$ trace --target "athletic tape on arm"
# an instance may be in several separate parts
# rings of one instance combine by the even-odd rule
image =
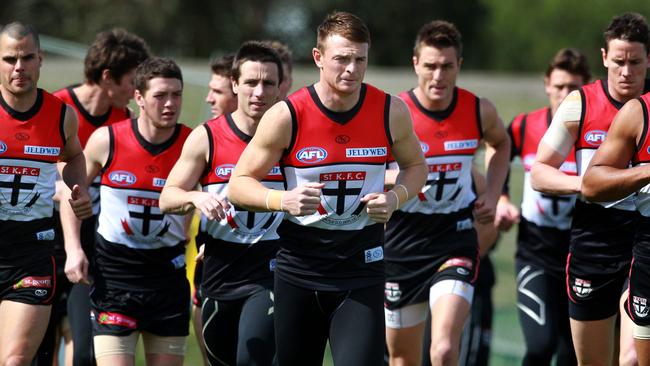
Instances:
[[[566,122],[580,121],[582,110],[581,98],[579,92],[573,92],[562,102],[554,115],[548,130],[543,137],[542,142],[549,147],[561,155],[567,157],[575,141],[573,137],[566,126]]]

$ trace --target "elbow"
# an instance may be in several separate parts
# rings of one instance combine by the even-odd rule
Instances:
[[[589,174],[591,173],[588,169],[583,177],[580,192],[583,197],[592,202],[602,200],[602,195],[601,197],[602,192],[599,191],[598,187],[599,185],[594,182],[593,174]]]
[[[169,198],[170,197],[170,193],[168,188],[163,188],[163,189],[159,198],[159,208],[164,214],[168,214],[172,213],[173,209],[171,202]]]
[[[542,191],[543,186],[542,185],[540,181],[540,168],[537,162],[535,162],[532,166],[530,172],[530,181],[532,189],[536,191]]]

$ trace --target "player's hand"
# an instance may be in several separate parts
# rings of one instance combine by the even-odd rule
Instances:
[[[88,275],[88,261],[85,254],[82,249],[79,249],[74,251],[66,251],[66,260],[64,269],[66,275],[68,279],[71,283],[78,283],[89,284]]]
[[[210,220],[221,220],[226,218],[227,212],[231,207],[229,202],[225,197],[221,197],[214,193],[204,192],[200,192],[193,192],[194,196],[192,200],[193,205],[204,215]]]
[[[324,186],[324,183],[306,183],[282,194],[282,207],[284,211],[294,216],[304,216],[313,214],[317,211],[321,201],[321,191]]]
[[[520,219],[520,214],[519,209],[508,200],[509,199],[504,198],[499,200],[497,204],[494,222],[494,226],[498,229],[502,231],[509,231],[513,225],[519,223]]]
[[[86,189],[82,189],[79,185],[74,185],[71,192],[69,202],[76,217],[80,219],[84,219],[88,218],[92,216],[92,203],[89,195]]]
[[[199,247],[199,249],[197,254],[195,257],[196,262],[200,262],[203,261],[205,248],[205,244],[201,244]]]
[[[370,219],[378,223],[387,223],[397,207],[397,196],[391,193],[371,193],[365,195],[361,200],[361,202],[366,204],[366,211]]]
[[[486,195],[482,195],[477,198],[474,204],[473,214],[476,221],[481,224],[490,224],[494,222],[496,209],[496,202],[492,202],[487,199]]]

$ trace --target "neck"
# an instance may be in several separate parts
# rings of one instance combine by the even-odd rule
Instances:
[[[432,100],[426,96],[426,94],[418,87],[414,89],[414,93],[418,101],[424,108],[428,110],[437,112],[446,110],[451,105],[454,94],[453,90],[448,96],[443,99],[439,100]]]
[[[145,140],[154,145],[163,143],[173,136],[176,127],[175,125],[171,127],[167,128],[161,128],[155,127],[153,123],[145,117],[141,115],[137,120],[137,125],[138,131],[142,136]]]
[[[352,109],[358,102],[360,97],[361,87],[352,93],[348,94],[341,93],[336,90],[322,81],[320,81],[313,86],[322,104],[331,111],[338,112],[346,112]]]
[[[260,119],[256,119],[249,116],[244,113],[240,108],[235,111],[231,115],[236,126],[243,132],[249,136],[254,136],[259,123]]]
[[[21,112],[25,112],[29,110],[33,107],[36,102],[37,94],[37,89],[35,88],[31,91],[27,93],[18,95],[14,94],[7,90],[3,87],[0,87],[0,92],[3,98],[9,107],[16,111]]]
[[[73,89],[73,90],[79,101],[85,110],[92,116],[99,116],[103,115],[109,111],[111,105],[105,92],[98,86],[85,83]]]

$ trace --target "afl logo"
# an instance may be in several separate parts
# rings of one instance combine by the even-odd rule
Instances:
[[[229,178],[231,175],[235,167],[235,165],[231,164],[224,164],[215,168],[215,175],[220,178],[225,179]]]
[[[23,132],[19,132],[15,134],[15,138],[20,141],[24,141],[29,140],[30,137],[29,134]]]
[[[109,180],[113,183],[120,186],[128,186],[134,184],[137,180],[135,175],[127,171],[116,171],[109,173]]]
[[[421,149],[423,152],[423,153],[427,153],[429,150],[429,145],[424,142],[420,141],[420,145]]]
[[[604,142],[606,137],[607,137],[607,133],[606,131],[598,130],[594,130],[586,133],[584,137],[585,142],[593,146],[599,146]]]
[[[296,157],[300,162],[308,164],[314,164],[323,161],[327,156],[327,152],[325,149],[318,147],[307,147],[300,150],[296,153]]]
[[[7,150],[8,149],[6,143],[2,141],[0,141],[0,154],[5,153]]]
[[[345,144],[349,142],[350,142],[351,138],[349,136],[345,135],[339,135],[335,138],[335,142],[336,142],[340,144]]]

